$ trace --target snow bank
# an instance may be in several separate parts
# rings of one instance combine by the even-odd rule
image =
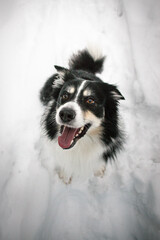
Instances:
[[[159,53],[160,30],[159,1],[124,1],[110,0],[97,2],[93,1],[34,0],[30,1],[17,0],[13,1],[0,1],[1,28],[0,37],[0,63],[1,67],[0,76],[1,87],[0,92],[1,115],[0,124],[0,240],[7,240],[76,240],[85,239],[116,240],[147,239],[158,240],[160,236],[160,193],[159,189],[160,173],[160,152],[159,148],[160,140],[160,124],[158,120],[160,115]],[[42,108],[38,100],[39,91],[45,81],[54,71],[53,64],[67,66],[67,59],[72,53],[88,45],[97,43],[107,57],[105,64],[105,69],[102,75],[104,81],[118,84],[126,100],[121,107],[121,112],[126,126],[127,138],[124,152],[120,153],[116,162],[108,164],[106,176],[102,179],[94,178],[84,182],[74,182],[67,187],[53,174],[52,169],[44,168],[39,141],[40,135],[40,128],[39,124],[42,112]]]

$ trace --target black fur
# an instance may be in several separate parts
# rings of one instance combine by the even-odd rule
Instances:
[[[85,51],[80,51],[77,55],[73,55],[69,62],[70,69],[77,70],[86,70],[84,71],[90,72],[94,74],[97,73],[101,73],[103,69],[103,63],[105,59],[105,57],[100,58],[96,60],[93,58],[87,50],[83,50]]]
[[[55,118],[55,113],[56,103],[53,103],[49,109],[49,111],[45,119],[44,123],[45,129],[49,138],[52,140],[56,137],[58,130],[57,123],[56,125]]]
[[[61,85],[59,88],[55,88],[53,87],[55,80],[56,80],[60,77],[59,76],[58,74],[55,74],[51,76],[46,82],[40,92],[40,99],[44,106],[46,106],[51,100],[56,99],[57,99],[61,88]]]

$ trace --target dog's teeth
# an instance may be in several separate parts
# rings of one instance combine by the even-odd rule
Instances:
[[[78,135],[79,134],[76,134],[76,138]]]
[[[83,131],[84,127],[81,127],[80,131],[78,132],[81,133]]]
[[[71,142],[72,145],[73,141],[73,139]]]

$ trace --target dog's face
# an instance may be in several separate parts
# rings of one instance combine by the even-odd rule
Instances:
[[[89,130],[90,133],[101,125],[101,122],[104,115],[104,98],[102,93],[99,88],[100,83],[96,82],[91,82],[87,80],[76,79],[65,83],[60,92],[58,98],[58,103],[56,113],[56,120],[57,124],[61,127],[61,135],[58,139],[59,144],[62,148],[67,149],[73,147],[80,138],[84,137]]]
[[[44,120],[46,130],[48,135],[51,139],[58,138],[58,145],[64,149],[69,149],[73,147],[81,138],[85,138],[87,135],[91,137],[96,134],[100,134],[105,124],[105,130],[112,125],[116,126],[118,100],[124,98],[114,85],[111,85],[103,82],[99,79],[87,80],[80,77],[73,77],[66,80],[68,81],[62,81],[60,76],[55,75],[47,81],[44,87],[41,92],[41,99],[46,106],[51,102],[51,104],[47,113]],[[108,129],[108,134],[109,133],[110,129]],[[103,133],[104,135],[104,128]]]

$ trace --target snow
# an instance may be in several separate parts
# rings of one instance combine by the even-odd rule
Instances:
[[[160,59],[160,2],[156,0],[137,0],[133,1],[121,0],[83,1],[65,0],[34,0],[30,1],[16,0],[1,0],[0,5],[0,69],[0,105],[1,109],[0,130],[0,240],[80,240],[84,239],[89,240],[130,240],[134,239],[155,240],[160,239],[160,192],[159,188],[160,176],[160,93],[160,69],[159,65]],[[88,45],[95,45],[107,56],[102,77],[106,82],[118,84],[120,90],[126,99],[121,105],[121,111],[127,135],[125,149],[119,154],[116,162],[109,163],[105,177],[101,179],[94,177],[85,181],[74,182],[66,187],[50,169],[45,167],[42,160],[42,152],[40,148],[40,120],[43,110],[38,98],[40,89],[46,80],[54,71],[53,65],[57,64],[67,67],[68,56]]]

